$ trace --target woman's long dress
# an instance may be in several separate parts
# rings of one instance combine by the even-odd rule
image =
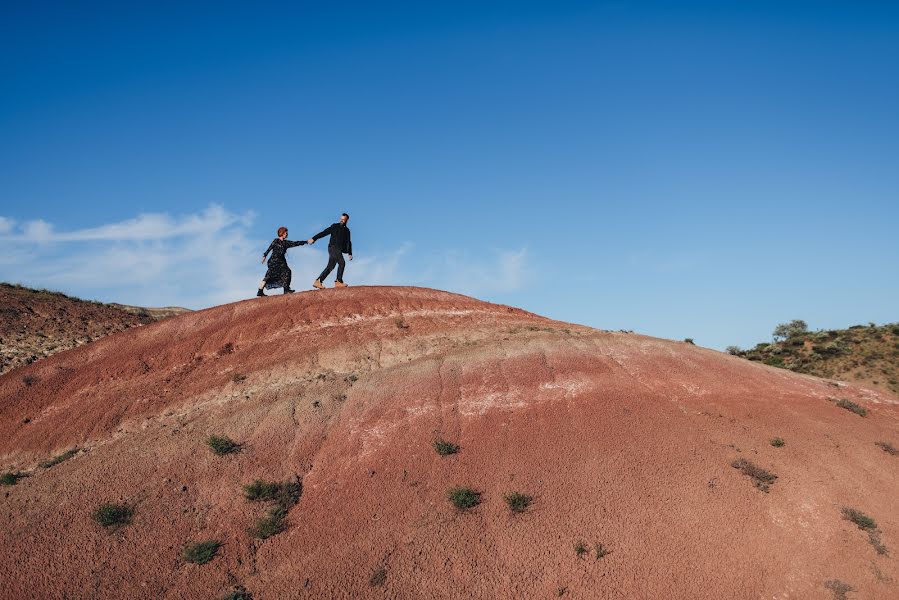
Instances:
[[[268,268],[264,280],[266,289],[281,288],[289,289],[292,277],[292,273],[286,261],[286,252],[288,248],[305,245],[307,241],[296,241],[282,240],[276,237],[265,252],[263,256],[267,256],[271,251],[271,255],[268,260]]]

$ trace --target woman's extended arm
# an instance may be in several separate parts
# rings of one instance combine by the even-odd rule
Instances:
[[[299,246],[308,244],[306,243],[308,242],[304,240],[302,241],[291,241],[285,240],[285,243],[288,248],[293,247]]]

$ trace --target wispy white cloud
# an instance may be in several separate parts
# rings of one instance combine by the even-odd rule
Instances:
[[[250,234],[253,213],[238,214],[214,204],[200,212],[176,216],[165,213],[146,213],[129,220],[66,231],[40,219],[17,223],[0,215],[0,280],[61,290],[80,296],[140,305],[177,305],[200,308],[251,297],[267,267],[259,259],[269,240],[256,239]],[[477,296],[519,290],[530,282],[527,250],[496,251],[477,256],[451,251],[438,255],[416,256],[413,244],[406,242],[395,249],[378,255],[358,255],[347,266],[347,281],[354,285],[423,285]],[[295,289],[306,289],[327,262],[327,250],[322,243],[291,249],[289,256]]]

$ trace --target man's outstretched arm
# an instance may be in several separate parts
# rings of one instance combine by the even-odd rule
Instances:
[[[318,240],[331,234],[332,233],[333,225],[331,225],[324,230],[312,237],[311,239],[313,242]]]

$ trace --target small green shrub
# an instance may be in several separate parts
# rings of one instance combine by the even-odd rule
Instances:
[[[36,376],[28,374],[22,377],[22,381],[26,386],[30,387],[36,384],[40,380]]]
[[[449,490],[447,494],[449,499],[456,508],[463,511],[475,507],[480,503],[481,493],[466,487],[454,487]]]
[[[42,468],[48,469],[53,467],[75,456],[79,452],[79,448],[73,448],[55,457],[41,463],[38,465]]]
[[[533,501],[533,497],[519,492],[513,492],[503,497],[505,502],[513,513],[520,513],[526,511]]]
[[[771,446],[776,447],[782,447],[785,445],[785,441],[781,438],[780,437],[776,437],[770,440],[770,442]]]
[[[27,476],[26,474],[19,472],[8,472],[0,475],[0,485],[12,486],[17,484],[19,480]]]
[[[580,558],[588,552],[588,547],[582,542],[578,542],[574,545],[574,549],[578,558]]]
[[[739,346],[731,345],[733,346],[728,346],[725,351],[729,354],[731,355],[738,356],[743,352],[741,348]]]
[[[856,590],[852,586],[839,580],[829,580],[824,583],[824,587],[830,590],[833,594],[834,600],[848,600],[847,594]]]
[[[183,559],[188,562],[201,565],[210,562],[216,555],[222,544],[216,540],[210,540],[185,546],[182,552]]]
[[[222,600],[252,600],[252,595],[248,592],[242,586],[238,586],[235,590],[226,595]]]
[[[755,486],[766,494],[769,490],[769,486],[775,482],[777,478],[776,474],[771,473],[747,460],[743,458],[731,462],[731,466],[739,470],[745,475],[751,478]]]
[[[438,439],[433,442],[433,446],[435,450],[439,455],[444,456],[455,454],[460,450],[459,446],[455,444],[441,439]]]
[[[212,435],[207,438],[206,443],[215,454],[219,456],[223,456],[232,453],[238,452],[240,449],[240,444],[235,442],[227,436],[220,436]]]
[[[684,342],[691,345],[695,345],[694,339],[692,338],[686,338],[685,337]]]
[[[612,552],[609,549],[604,547],[602,543],[597,543],[594,548],[595,556],[595,560],[600,560]]]
[[[867,416],[867,409],[847,399],[841,399],[836,402],[836,405],[840,407],[850,411],[863,417]]]
[[[862,512],[854,508],[844,507],[841,512],[842,512],[843,518],[848,520],[855,524],[859,529],[866,530],[872,530],[876,529],[876,524],[875,520]]]
[[[383,566],[379,566],[372,574],[370,578],[369,583],[371,587],[378,587],[384,585],[387,579],[387,569]]]
[[[243,487],[246,499],[250,501],[267,501],[274,502],[274,506],[270,508],[266,516],[258,519],[253,527],[249,528],[248,532],[254,537],[261,539],[266,539],[285,530],[286,526],[285,520],[290,508],[297,503],[302,493],[302,484],[298,481],[290,481],[282,483],[257,480],[250,484]]]
[[[102,526],[107,528],[125,525],[130,523],[133,513],[133,509],[127,505],[108,503],[102,505],[96,509],[93,515],[94,520]]]
[[[256,523],[249,530],[250,536],[263,540],[267,539],[282,532],[286,529],[286,524],[284,520],[286,516],[286,511],[281,511],[277,507],[270,510],[268,514],[261,518],[257,519]]]

